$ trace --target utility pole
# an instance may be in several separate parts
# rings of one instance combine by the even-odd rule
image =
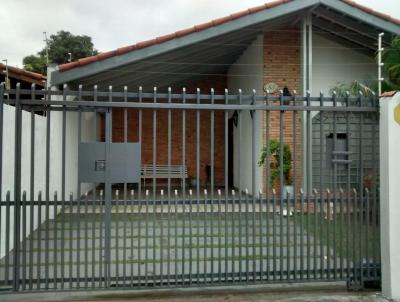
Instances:
[[[382,49],[382,38],[384,35],[384,33],[380,33],[378,36],[378,96],[380,97],[382,93],[382,82],[384,79],[382,76],[382,68],[384,65],[384,63],[382,61],[382,53],[384,49],[383,47]]]
[[[5,83],[6,89],[10,89],[9,73],[8,70],[8,60],[6,59],[1,60],[4,62],[5,62]]]
[[[46,48],[45,46],[46,52],[46,65],[50,64],[49,63],[49,59],[48,48],[48,43],[47,32],[45,31],[43,32],[44,36],[44,41],[46,44]]]

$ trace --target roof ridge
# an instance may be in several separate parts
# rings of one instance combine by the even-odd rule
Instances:
[[[81,66],[87,65],[95,62],[104,60],[114,56],[120,55],[137,50],[165,42],[191,34],[197,32],[205,30],[211,27],[235,20],[264,10],[273,8],[287,3],[297,1],[295,0],[277,0],[270,2],[231,14],[227,16],[215,19],[211,21],[200,24],[177,31],[176,32],[160,36],[152,39],[146,40],[122,47],[109,51],[99,53],[99,54],[83,58],[77,60],[72,62],[59,65],[58,70],[62,72]],[[400,20],[374,10],[366,6],[359,4],[352,0],[338,0],[340,1],[368,13],[397,24],[400,25]]]
[[[25,70],[24,69],[8,65],[6,65],[2,63],[0,63],[0,69],[2,70],[6,69],[6,67],[12,72],[18,74],[25,75],[38,80],[45,80],[48,78],[42,74]]]

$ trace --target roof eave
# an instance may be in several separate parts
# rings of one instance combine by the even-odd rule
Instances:
[[[343,13],[370,25],[381,29],[384,31],[392,33],[396,35],[400,35],[400,25],[385,19],[380,18],[372,13],[369,13],[363,10],[359,7],[352,5],[343,1],[331,0],[319,0],[320,3],[335,10]]]
[[[313,0],[309,1],[294,1],[268,9],[267,9],[215,26],[178,38],[123,54],[109,58],[62,72],[58,70],[52,71],[50,86],[66,83],[99,73],[147,58],[162,54],[186,46],[204,41],[217,36],[238,30],[253,25],[260,23],[288,14],[311,7],[320,2],[320,0]]]

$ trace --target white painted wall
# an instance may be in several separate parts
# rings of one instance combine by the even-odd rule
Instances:
[[[10,191],[11,200],[14,200],[15,128],[15,107],[4,104],[3,137],[3,156],[1,160],[3,164],[2,179],[3,184],[2,187],[1,198],[4,202],[7,191]],[[50,125],[50,183],[49,181],[50,200],[53,200],[54,193],[57,190],[59,201],[61,197],[62,145],[62,112],[51,112]],[[78,113],[72,112],[67,113],[66,124],[66,182],[65,186],[67,198],[71,192],[76,198],[77,192],[78,158]],[[35,178],[34,191],[36,201],[40,190],[45,201],[46,177],[46,139],[47,117],[39,115],[35,115],[35,139],[34,143],[35,151],[35,167],[34,172]],[[21,183],[21,190],[27,192],[27,200],[30,200],[31,133],[31,116],[30,112],[22,111],[22,118]],[[90,113],[82,113],[82,140],[93,140],[94,136],[93,122],[94,114]],[[1,239],[0,246],[0,258],[5,255],[6,226],[6,207],[2,206],[1,213],[0,235]],[[13,246],[13,236],[12,232],[14,225],[14,210],[11,205],[9,214],[10,222],[9,226],[10,232],[10,250]],[[26,235],[28,236],[30,232],[30,207],[27,208]],[[36,219],[38,215],[38,208],[34,206],[34,230],[39,223]],[[50,219],[53,219],[54,208],[50,206]],[[82,187],[82,193],[89,189],[88,185]],[[42,209],[42,217],[44,217],[44,206]],[[53,99],[60,100],[59,96]]]
[[[237,94],[238,89],[242,89],[242,93],[246,95],[251,94],[255,88],[257,95],[263,94],[263,36],[259,35],[255,41],[249,46],[239,58],[230,68],[228,72],[228,88],[231,94]],[[238,128],[234,126],[234,183],[235,187],[239,187],[239,164],[238,149],[240,144],[241,152],[240,177],[241,181],[241,189],[243,190],[247,188],[252,195],[252,121],[249,112],[242,112],[241,121],[241,136],[239,136]],[[262,112],[259,111],[254,114],[255,124],[255,135],[256,167],[256,180],[255,182],[256,194],[262,189],[262,168],[257,165],[261,153],[262,145]],[[245,75],[255,75],[253,76],[243,76]]]
[[[382,274],[382,291],[383,295],[390,299],[400,300],[400,243],[399,239],[400,221],[400,204],[399,200],[400,192],[399,180],[400,162],[400,124],[395,122],[394,115],[394,110],[396,106],[400,106],[400,93],[398,93],[392,98],[382,98],[380,101],[380,202],[380,218]]]
[[[312,34],[312,43],[313,47],[312,52],[312,75],[311,96],[318,96],[321,90],[325,95],[329,95],[329,90],[339,82],[342,83],[350,83],[356,80],[362,83],[367,83],[377,79],[377,66],[374,57],[369,57],[355,50],[346,47],[340,44],[330,40],[315,33]]]

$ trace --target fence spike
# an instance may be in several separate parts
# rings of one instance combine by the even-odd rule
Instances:
[[[162,188],[160,191],[161,196],[165,195],[164,194],[164,190]]]
[[[276,191],[274,187],[272,190],[272,194],[275,195],[276,195]]]
[[[220,197],[221,195],[221,190],[219,188],[217,192]]]
[[[248,189],[246,187],[245,192],[245,194],[248,195],[249,193]]]
[[[125,85],[123,89],[125,93],[126,91],[127,93],[128,87],[126,85]]]
[[[129,192],[131,192],[131,196],[135,195],[134,194],[134,190],[133,189]]]
[[[300,195],[301,193],[303,196],[304,192],[303,188],[300,188],[299,193],[300,191]]]
[[[186,88],[184,86],[182,89],[183,93],[187,92],[186,91]]]
[[[196,91],[198,93],[200,93],[200,88],[197,88]]]
[[[369,192],[369,190],[366,186],[365,188],[365,193],[368,194]]]
[[[314,195],[318,195],[318,191],[315,187],[313,190]]]
[[[175,196],[179,195],[178,194],[178,190],[176,188],[174,191]]]
[[[119,196],[119,191],[118,188],[115,192],[116,196]]]
[[[69,192],[71,193],[69,195],[72,200],[73,197],[73,192]]]
[[[343,188],[339,188],[340,193],[343,194],[344,192]]]
[[[168,87],[168,92],[171,93],[172,89],[171,87]]]
[[[191,197],[193,192],[192,189],[189,189],[189,194]]]
[[[153,87],[154,94],[156,91],[157,93],[157,87]]]
[[[145,193],[147,197],[148,195],[149,197],[149,190],[147,189]]]
[[[363,96],[363,93],[360,89],[358,93],[359,93],[359,96]]]
[[[282,95],[283,95],[283,90],[279,90],[279,94]]]
[[[26,191],[24,190],[22,195],[23,199],[26,199]]]
[[[211,88],[210,90],[212,95],[214,92],[214,88]]]
[[[353,188],[353,193],[356,194],[357,194],[357,192],[356,188]]]
[[[347,97],[351,96],[350,95],[350,92],[348,91],[345,92]]]
[[[252,92],[254,96],[256,93],[256,89],[253,89]]]
[[[326,191],[328,195],[331,193],[329,188],[326,188]]]
[[[226,95],[227,93],[228,95],[228,89],[226,87],[224,91]]]
[[[100,196],[103,196],[103,190],[100,190]]]
[[[207,189],[204,189],[204,195],[208,196],[207,195]]]
[[[40,200],[42,196],[42,192],[40,189],[38,193],[38,197]],[[9,194],[9,191],[8,192]]]
[[[143,89],[143,87],[141,86],[139,86],[138,90],[141,92]]]
[[[293,90],[293,94],[294,96],[297,95],[297,91],[295,90]]]
[[[333,96],[336,96],[337,94],[338,93],[334,90],[332,93]]]
[[[234,195],[235,197],[235,193],[236,194],[234,189],[233,188],[231,192],[233,197]]]

